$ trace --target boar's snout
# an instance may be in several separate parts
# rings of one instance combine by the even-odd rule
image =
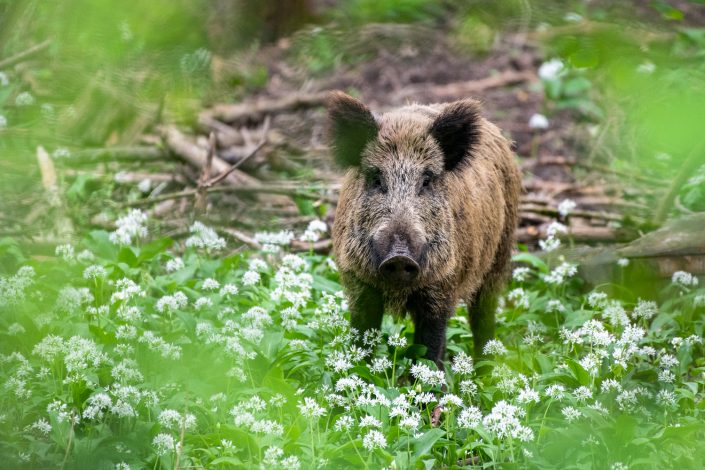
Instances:
[[[391,283],[407,283],[415,280],[419,275],[421,270],[419,257],[423,243],[421,235],[408,230],[401,230],[397,227],[392,226],[381,230],[373,238],[373,246],[375,257],[378,262],[377,267],[379,276],[384,280]]]
[[[387,280],[391,282],[408,282],[414,280],[419,274],[420,268],[417,262],[407,255],[400,254],[396,254],[389,257],[382,262],[379,269],[381,275]]]

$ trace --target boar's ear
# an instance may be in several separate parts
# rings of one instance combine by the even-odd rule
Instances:
[[[335,160],[339,165],[346,167],[359,165],[365,145],[377,135],[378,125],[370,110],[360,101],[340,91],[330,92],[327,102],[327,106],[330,125],[330,136]]]
[[[439,144],[443,152],[445,160],[445,169],[449,171],[453,170],[462,162],[472,156],[472,149],[479,139],[480,114],[480,106],[478,102],[473,100],[463,100],[448,104],[430,127],[430,133]]]

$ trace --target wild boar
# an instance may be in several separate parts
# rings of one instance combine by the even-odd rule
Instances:
[[[343,286],[349,299],[352,326],[360,332],[380,327],[384,310],[396,314],[410,314],[415,326],[414,342],[427,346],[426,356],[442,368],[445,351],[447,322],[461,298],[467,302],[473,336],[475,357],[481,357],[484,345],[494,337],[497,292],[503,287],[513,247],[521,185],[521,176],[507,140],[496,126],[481,116],[481,107],[477,101],[469,99],[443,104],[407,106],[376,116],[360,101],[341,92],[332,92],[327,103],[333,155],[338,164],[346,169],[332,230],[334,250]]]

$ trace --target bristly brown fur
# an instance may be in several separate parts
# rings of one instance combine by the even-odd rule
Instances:
[[[446,323],[460,299],[465,299],[469,309],[476,356],[480,356],[485,343],[494,337],[494,318],[497,292],[504,284],[513,245],[522,180],[508,142],[494,125],[481,116],[479,104],[473,100],[425,106],[411,105],[388,112],[375,119],[363,103],[337,92],[330,102],[331,134],[334,148],[349,147],[342,155],[336,149],[336,158],[347,166],[333,228],[333,242],[342,281],[350,300],[352,325],[359,329],[379,328],[383,311],[411,314],[416,326],[416,341],[427,346],[427,356],[441,366],[444,354]],[[420,274],[414,282],[407,285],[390,285],[380,280],[372,247],[376,235],[399,225],[424,249],[419,256]],[[370,185],[370,173],[380,180],[377,191]],[[343,130],[350,129],[359,133],[353,138]]]

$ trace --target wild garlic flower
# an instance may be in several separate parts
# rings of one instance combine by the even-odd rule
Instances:
[[[451,368],[455,375],[471,375],[474,369],[473,360],[474,359],[463,352],[460,352],[453,357],[452,362]]]
[[[528,124],[529,128],[534,129],[541,129],[541,130],[549,128],[549,122],[548,118],[544,115],[539,113],[534,113],[530,118]]]
[[[577,206],[577,205],[573,200],[569,199],[564,199],[558,206],[558,211],[560,215],[564,218],[568,216]]]
[[[690,273],[683,271],[675,271],[672,276],[672,284],[687,287],[694,287],[698,285],[698,278],[694,276]]]
[[[570,423],[578,419],[582,416],[582,414],[579,410],[575,408],[570,406],[565,406],[561,411],[566,420]]]
[[[176,448],[176,442],[174,438],[170,434],[164,433],[159,433],[153,438],[152,444],[155,448],[155,452],[158,456],[162,456],[168,454],[166,453],[173,452]]]
[[[203,223],[197,221],[192,224],[189,230],[192,235],[186,239],[185,244],[187,247],[191,247],[204,249],[208,252],[220,251],[226,247],[226,243],[224,239],[217,234],[215,230],[204,225]]]
[[[559,59],[555,58],[541,64],[538,70],[539,77],[543,80],[549,81],[554,80],[558,78],[564,73],[565,69],[565,64]]]
[[[136,240],[147,237],[148,233],[145,224],[148,218],[146,213],[138,209],[132,209],[124,216],[117,219],[116,224],[116,230],[109,235],[109,239],[112,243],[122,245],[129,245]]]
[[[385,436],[380,431],[372,429],[363,438],[363,445],[369,452],[377,448],[382,448],[382,449],[387,447],[387,441]]]
[[[260,274],[256,271],[248,271],[246,272],[245,272],[242,278],[242,284],[245,286],[251,286],[256,284],[259,283],[260,279]]]
[[[445,372],[438,370],[433,370],[425,364],[418,363],[413,365],[410,370],[412,376],[417,380],[424,384],[434,386],[439,386],[445,384]]]
[[[479,409],[475,406],[469,406],[461,411],[457,419],[458,426],[462,428],[473,429],[477,428],[482,421],[483,416]]]
[[[490,355],[503,355],[508,352],[506,348],[501,341],[494,339],[488,341],[485,345],[483,349],[483,354]]]

